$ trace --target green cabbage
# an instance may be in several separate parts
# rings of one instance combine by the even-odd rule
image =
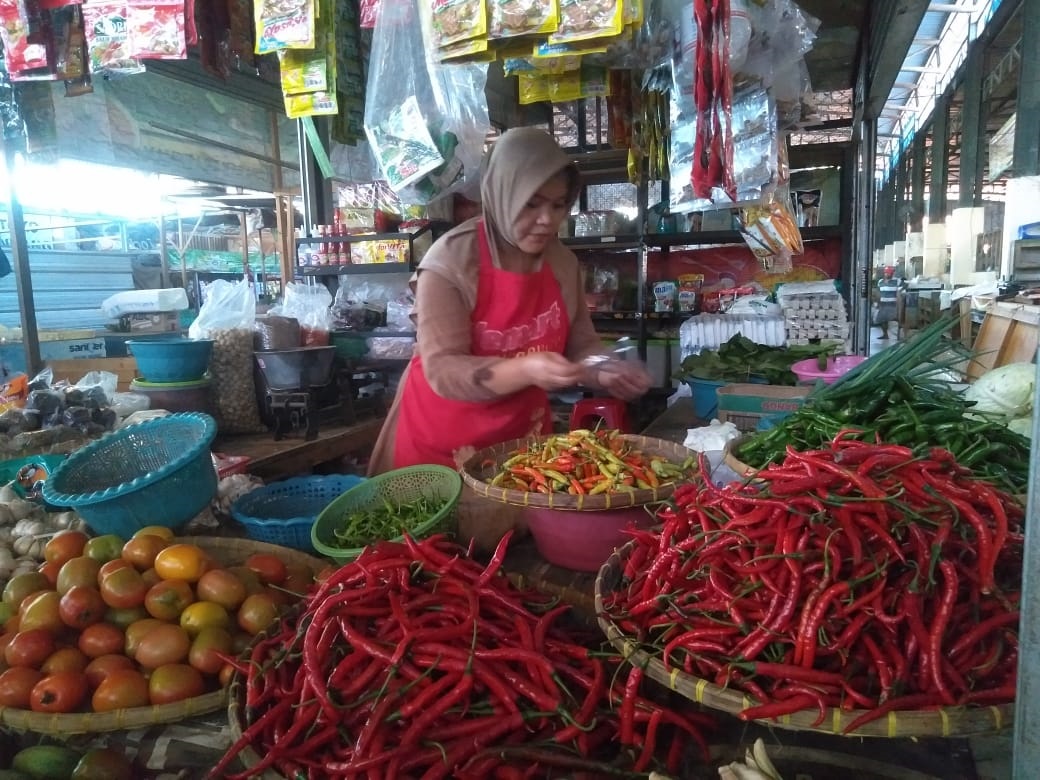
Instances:
[[[1031,415],[1037,371],[1035,364],[1022,362],[1008,364],[991,370],[970,385],[965,393],[965,400],[976,402],[970,411],[1001,415],[1010,418],[1026,417]]]
[[[1033,428],[1033,421],[1032,416],[1025,416],[1012,419],[1006,424],[1010,430],[1028,438],[1032,438]]]

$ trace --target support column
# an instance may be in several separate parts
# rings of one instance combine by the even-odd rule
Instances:
[[[984,52],[980,41],[976,41],[969,49],[965,70],[966,75],[963,87],[963,96],[960,171],[960,187],[958,203],[959,207],[971,207],[981,205],[981,194],[985,136],[983,125],[985,112],[983,102],[983,68]]]
[[[1037,129],[1040,125],[1040,46],[1035,45],[1040,35],[1040,0],[1021,0],[1022,37],[1021,35],[1018,93],[1016,104],[1016,121],[1012,169],[1014,177],[1040,175],[1040,134]]]
[[[899,161],[895,173],[894,190],[893,219],[889,227],[889,241],[905,241],[906,227],[905,229],[907,198],[908,160],[908,153],[904,152]]]
[[[10,141],[4,141],[4,155],[8,181],[8,223],[10,234],[11,265],[15,272],[22,333],[22,342],[25,355],[26,371],[30,378],[35,376],[43,367],[40,351],[33,290],[25,229],[23,210],[15,188],[15,173],[16,151]]]
[[[948,154],[949,150],[949,116],[950,94],[948,90],[937,102],[933,114],[932,127],[931,172],[929,188],[928,209],[929,222],[934,225],[945,222],[947,209],[947,195],[949,176]]]
[[[911,232],[920,232],[923,228],[923,218],[925,213],[924,200],[926,149],[926,140],[927,134],[924,128],[920,128],[915,137],[911,149],[912,174],[910,186],[911,191],[910,198],[911,211],[910,226]]]

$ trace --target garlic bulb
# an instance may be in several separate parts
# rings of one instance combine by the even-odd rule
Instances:
[[[15,525],[12,532],[15,537],[26,536],[34,536],[46,533],[50,530],[45,523],[34,519],[21,519]]]
[[[69,510],[51,514],[48,519],[57,529],[72,529],[80,520],[79,515],[74,511]]]
[[[26,534],[15,539],[12,548],[17,555],[22,556],[29,556],[37,559],[41,559],[45,542],[32,535]]]

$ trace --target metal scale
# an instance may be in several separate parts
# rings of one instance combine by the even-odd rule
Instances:
[[[335,347],[303,347],[296,349],[255,352],[256,385],[262,420],[272,429],[276,441],[288,435],[303,435],[306,441],[317,438],[320,423],[338,424],[352,421],[353,413],[349,393],[342,392],[340,375],[332,370]]]

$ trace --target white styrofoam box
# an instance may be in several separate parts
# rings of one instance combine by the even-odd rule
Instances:
[[[757,316],[747,315],[712,314],[700,314],[687,319],[680,327],[680,340],[681,354],[683,358],[702,349],[716,349],[739,333],[756,343],[772,346],[782,346],[785,341],[785,319],[778,315]]]
[[[104,338],[87,338],[85,339],[40,341],[39,348],[41,360],[61,360],[83,358],[101,358],[106,357],[106,343]]]
[[[180,311],[188,308],[188,301],[186,291],[182,288],[167,288],[154,290],[134,290],[117,293],[105,299],[101,305],[102,311],[107,318],[114,319],[126,314],[139,313],[148,313],[168,311]]]

